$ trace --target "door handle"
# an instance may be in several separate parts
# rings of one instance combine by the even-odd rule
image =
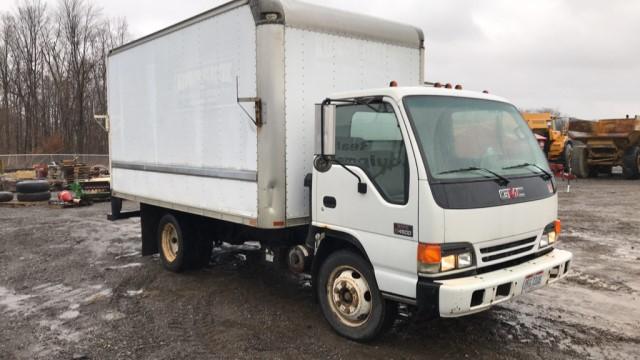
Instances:
[[[331,196],[325,196],[323,199],[323,205],[327,208],[336,208],[337,204],[336,198]]]

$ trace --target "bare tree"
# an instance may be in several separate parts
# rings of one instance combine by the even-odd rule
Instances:
[[[26,153],[41,151],[56,151],[105,153],[107,149],[106,135],[93,121],[94,112],[106,112],[106,60],[109,50],[124,43],[128,37],[126,20],[122,19],[113,21],[103,17],[99,8],[86,0],[60,0],[55,9],[50,9],[40,0],[21,0],[13,12],[0,16],[0,153]]]

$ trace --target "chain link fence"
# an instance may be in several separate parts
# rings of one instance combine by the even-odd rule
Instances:
[[[90,166],[99,165],[109,166],[109,155],[103,154],[13,154],[11,155],[0,155],[0,170],[6,171],[4,172],[27,169],[32,169],[34,164],[43,164],[60,163],[64,160],[70,160],[77,159],[78,162],[84,163]]]

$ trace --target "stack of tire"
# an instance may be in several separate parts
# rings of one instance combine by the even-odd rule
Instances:
[[[49,201],[51,197],[48,181],[44,180],[29,180],[16,183],[17,200],[21,202],[34,202]]]

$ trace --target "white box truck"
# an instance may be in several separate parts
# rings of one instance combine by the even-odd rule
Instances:
[[[446,317],[467,316],[565,277],[573,255],[554,247],[561,229],[557,216],[557,188],[545,158],[516,108],[504,99],[484,93],[424,86],[424,41],[422,31],[414,27],[304,3],[284,0],[236,0],[111,51],[108,63],[108,98],[113,199],[112,218],[121,217],[121,198],[140,203],[143,255],[158,253],[165,267],[175,272],[207,265],[214,244],[259,241],[266,261],[284,260],[293,271],[308,273],[327,322],[341,335],[359,341],[371,340],[391,325],[401,302],[415,309],[417,313]]]

